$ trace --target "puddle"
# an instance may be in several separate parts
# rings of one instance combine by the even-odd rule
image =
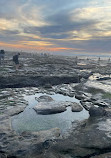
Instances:
[[[12,127],[16,132],[20,133],[24,131],[35,131],[46,130],[57,127],[61,129],[61,132],[65,132],[66,131],[70,128],[71,128],[72,124],[73,121],[78,120],[80,121],[88,118],[89,117],[89,113],[84,109],[80,112],[73,112],[71,111],[71,107],[67,107],[67,109],[65,112],[56,114],[48,115],[41,115],[37,114],[33,108],[33,107],[37,105],[38,101],[34,98],[44,95],[46,95],[48,94],[39,93],[34,94],[36,95],[30,95],[24,96],[25,100],[27,100],[29,104],[23,112],[18,115],[12,117]],[[48,95],[48,96],[52,97],[55,101],[67,101],[79,103],[79,102],[80,101],[73,97],[65,96],[64,96],[60,94],[55,94],[53,95]]]

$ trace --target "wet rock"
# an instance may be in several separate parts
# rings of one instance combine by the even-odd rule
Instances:
[[[11,128],[11,120],[5,115],[4,115],[0,117],[0,131],[4,131],[4,132],[9,130],[10,132]]]
[[[67,95],[70,97],[74,97],[74,93],[72,92],[73,93],[69,92]]]
[[[83,107],[88,111],[89,111],[89,109],[93,106],[94,106],[92,102],[80,101]]]
[[[24,110],[27,105],[22,104],[24,105],[20,106],[22,105],[14,107],[13,107],[9,109],[5,110],[4,114],[5,113],[6,115],[6,112],[8,116],[13,116],[18,114],[24,111]]]
[[[38,98],[34,98],[39,102],[50,102],[54,101],[52,98],[52,97],[45,95],[41,96]]]
[[[101,117],[106,115],[106,112],[104,108],[100,107],[96,108],[98,107],[91,107],[89,110],[90,117]]]
[[[93,158],[111,158],[111,152],[109,152],[107,153],[101,154],[94,156],[90,157]],[[102,152],[103,152],[103,151],[102,150]],[[105,150],[105,152],[106,152],[106,151]]]
[[[83,100],[85,99],[85,96],[77,94],[75,96],[76,99]]]
[[[108,107],[108,104],[107,103],[100,100],[97,100],[93,103],[101,107]]]
[[[71,83],[79,83],[81,79],[88,79],[88,77],[92,74],[89,72],[82,72],[79,70],[81,67],[80,65],[77,70],[77,67],[74,67],[74,60],[70,58],[68,59],[64,58],[66,57],[60,59],[60,57],[55,56],[51,56],[53,57],[47,58],[38,57],[34,59],[33,58],[29,58],[27,61],[24,57],[23,60],[24,64],[25,62],[25,68],[23,68],[19,69],[16,73],[15,71],[10,72],[10,70],[4,71],[5,69],[2,70],[0,78],[0,88],[9,88],[32,87],[37,87],[41,86],[46,88],[50,88],[54,85],[66,84]]]
[[[82,82],[78,87],[74,87],[74,89],[78,95],[78,99],[84,101],[84,105],[90,112],[91,117],[83,123],[77,123],[76,127],[74,127],[74,130],[70,130],[70,134],[66,137],[59,137],[60,134],[58,130],[51,133],[47,131],[47,133],[43,132],[37,133],[28,133],[21,135],[14,133],[11,128],[11,121],[10,123],[11,116],[22,111],[25,107],[21,108],[23,104],[19,105],[15,103],[15,110],[13,105],[11,108],[5,103],[1,97],[4,106],[0,105],[3,113],[0,117],[0,157],[5,157],[12,158],[16,157],[21,158],[29,158],[27,157],[36,158],[58,158],[87,157],[91,157],[91,155],[98,155],[97,158],[103,158],[110,157],[110,153],[101,154],[100,157],[98,154],[102,152],[108,152],[107,149],[111,150],[111,126],[110,113],[108,108],[106,116],[106,110],[97,108],[95,110],[92,104],[99,104],[95,101],[102,98],[97,96],[98,94],[91,93],[93,99],[89,103],[90,97],[86,95],[82,95],[84,91],[88,92],[90,93],[86,83],[85,88]],[[88,78],[91,74],[88,72],[80,72],[82,68],[89,69],[96,69],[92,71],[100,72],[105,71],[110,67],[97,68],[95,64],[90,63],[89,65],[85,65],[85,67],[81,65],[76,65],[74,68],[74,63],[73,59],[63,58],[60,59],[55,57],[41,58],[38,55],[37,59],[24,59],[26,68],[25,70],[19,71],[15,75],[15,70],[10,73],[7,68],[7,73],[4,71],[0,72],[1,76],[0,77],[0,88],[9,87],[22,87],[33,86],[37,87],[41,86],[46,88],[51,88],[51,85],[59,85],[63,83],[74,83],[80,82],[82,78]],[[50,103],[55,102],[52,100],[48,101],[45,98],[44,102],[40,101],[40,104],[47,110],[51,108],[62,108],[65,110],[68,104],[65,103],[58,105],[58,103],[54,106]],[[71,90],[67,90],[61,89],[60,92],[66,95],[73,95],[73,93],[71,94]],[[77,91],[83,91],[80,95]],[[100,101],[99,105],[104,106]],[[30,90],[29,94],[34,94]],[[19,92],[19,88],[16,92],[18,94]],[[57,137],[54,136],[56,132]],[[46,86],[48,83],[50,85]]]
[[[2,99],[7,98],[11,96],[11,94],[2,94],[1,96],[0,94],[0,99]]]
[[[105,108],[106,114],[110,119],[111,116],[111,108]]]
[[[54,102],[39,102],[41,103],[37,104],[38,105],[33,108],[38,114],[46,115],[51,114],[53,114],[60,113],[66,111],[66,108],[65,103],[61,102],[57,102],[53,101]]]
[[[72,112],[79,112],[83,110],[82,106],[81,105],[77,103],[73,103],[73,105],[71,105],[71,108]]]
[[[46,148],[50,147],[50,142],[53,142],[53,140],[58,138],[60,135],[60,130],[57,128],[55,128],[50,130],[38,132],[29,133],[31,132],[24,132],[23,134],[19,135],[16,134],[16,133],[8,131],[6,132],[2,132],[2,134],[0,130],[1,137],[0,148],[0,154],[3,156],[7,155],[6,156],[6,158],[8,157],[13,158],[13,157],[22,158],[29,158],[27,157],[36,158],[34,157],[40,158],[39,155],[40,154],[44,153],[44,149],[48,149]]]
[[[48,77],[47,75],[39,76],[36,74],[32,76],[32,74],[29,74],[28,76],[25,74],[21,76],[20,74],[17,76],[18,75],[14,76],[3,77],[1,78],[0,76],[0,88],[15,88],[30,87],[37,87],[47,85],[45,84],[50,83],[52,85],[56,85],[64,83],[66,84],[71,83],[78,83],[78,78],[76,74],[76,73],[73,75],[62,74],[60,75],[61,74],[56,74],[56,77],[55,75],[51,76],[49,75]],[[80,80],[81,78],[83,76],[80,76]]]
[[[96,101],[99,100],[103,99],[102,98],[102,93],[97,93],[97,94],[92,96],[92,99]]]
[[[85,102],[85,101],[90,102],[92,102],[92,97],[91,99],[92,95],[89,93],[85,93],[82,91],[80,92],[76,92],[75,98],[76,98]]]
[[[58,138],[61,134],[61,132],[59,128],[51,128],[53,129],[43,131],[35,132],[30,133],[35,136],[33,137],[38,136],[36,137],[40,140],[38,141],[52,140],[55,138]],[[24,136],[25,136],[25,135],[24,134]]]
[[[99,153],[105,149],[110,149],[111,147],[111,139],[109,135],[106,133],[110,132],[110,122],[108,123],[106,118],[104,118],[104,123],[102,118],[98,118],[94,119],[90,118],[88,120],[79,124],[74,129],[69,136],[64,139],[65,140],[58,140],[55,144],[51,146],[50,150],[48,150],[48,152],[50,151],[56,153],[67,153],[70,155],[68,156],[77,157],[91,157],[91,155],[95,155]],[[100,125],[105,125],[105,128],[100,128]]]
[[[100,77],[102,78],[98,78],[97,81],[100,81],[107,80],[111,79],[110,77]]]
[[[47,89],[52,88],[52,85],[47,83],[48,84],[43,85],[45,86],[43,87]]]
[[[0,153],[0,158],[7,158],[7,155],[3,153]]]
[[[54,89],[55,93],[57,93],[61,94],[65,96],[74,97],[75,92],[74,91],[71,86],[63,84],[55,87],[53,87],[53,91]]]

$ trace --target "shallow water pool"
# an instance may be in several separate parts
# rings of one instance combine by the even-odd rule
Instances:
[[[80,121],[88,118],[89,117],[89,113],[84,109],[80,112],[73,112],[71,111],[71,107],[67,107],[67,109],[65,112],[56,114],[48,115],[41,115],[37,114],[33,108],[33,107],[37,105],[38,101],[34,98],[44,95],[46,95],[48,94],[39,93],[34,94],[36,95],[30,95],[24,96],[24,99],[27,100],[29,105],[25,108],[24,112],[21,113],[17,115],[12,117],[12,127],[16,132],[20,133],[24,131],[35,131],[46,130],[57,127],[61,129],[61,132],[64,132],[71,128],[72,124],[73,121],[78,120]],[[74,97],[65,96],[60,94],[55,94],[51,95],[48,95],[48,96],[52,97],[55,101],[67,101],[79,103],[79,100],[78,100]]]

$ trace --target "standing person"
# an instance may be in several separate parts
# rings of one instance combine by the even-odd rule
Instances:
[[[4,59],[5,51],[4,50],[0,50],[0,66],[1,64],[1,60],[2,58],[4,63]]]
[[[78,57],[76,55],[75,60],[75,65],[77,65],[78,61]]]
[[[13,56],[13,61],[15,64],[16,71],[18,69],[20,65],[19,62],[18,58],[19,58],[20,53],[18,53],[18,54]]]
[[[1,61],[2,57],[1,50],[0,52],[0,64],[1,66]]]

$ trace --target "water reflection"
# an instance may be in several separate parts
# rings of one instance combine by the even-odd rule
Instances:
[[[83,120],[88,118],[89,116],[88,112],[84,109],[80,112],[72,112],[70,107],[69,106],[65,112],[51,115],[40,115],[36,113],[33,109],[33,107],[37,105],[38,102],[37,101],[35,98],[43,95],[47,95],[47,94],[38,93],[34,95],[24,96],[24,97],[28,102],[29,104],[23,112],[18,115],[14,116],[12,119],[12,126],[16,132],[31,131],[35,131],[46,130],[57,127],[61,129],[62,132],[64,132],[71,127],[73,121],[76,120]],[[60,94],[55,94],[53,95],[49,95],[47,96],[51,96],[55,101],[67,101],[79,103],[79,100],[75,99],[77,98],[66,96],[64,96]]]

